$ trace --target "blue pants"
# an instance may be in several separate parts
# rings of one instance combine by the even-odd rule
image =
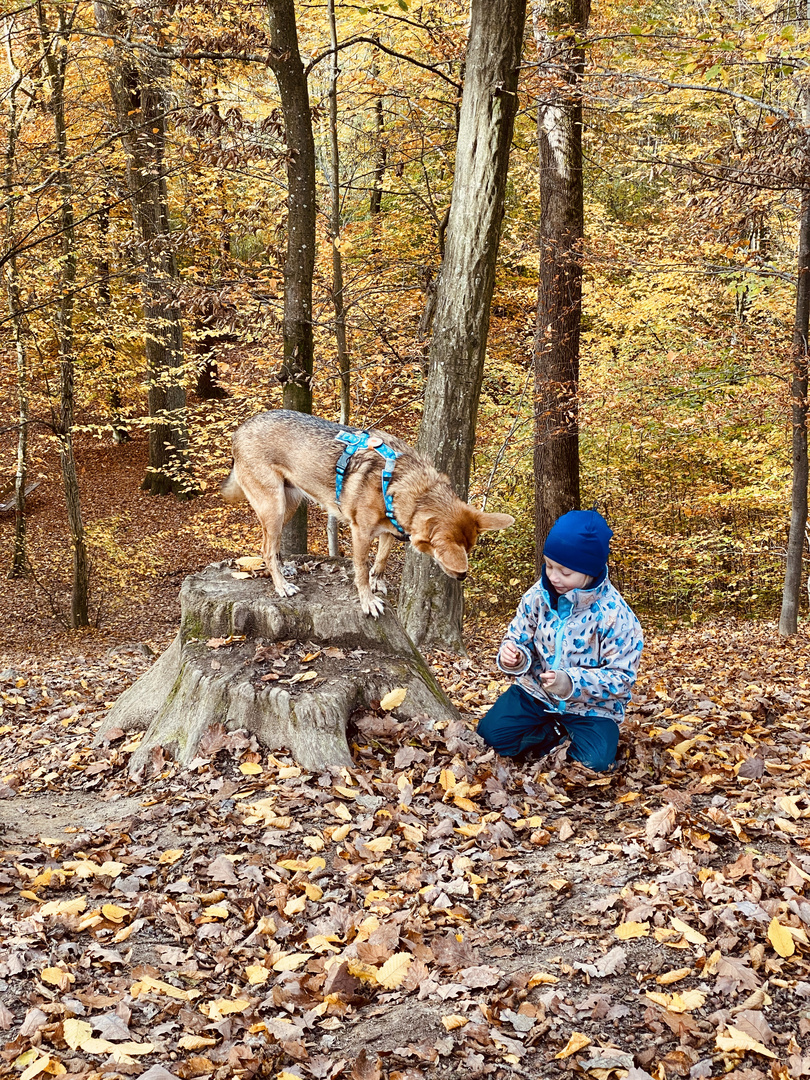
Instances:
[[[540,755],[547,753],[567,736],[571,739],[568,756],[596,771],[604,771],[610,768],[615,760],[618,745],[619,729],[614,720],[600,717],[560,714],[548,708],[514,683],[499,698],[478,724],[478,734],[502,756],[514,757],[530,749]]]

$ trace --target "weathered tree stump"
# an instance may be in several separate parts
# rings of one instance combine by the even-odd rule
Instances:
[[[287,748],[302,767],[311,770],[352,764],[345,730],[351,715],[399,687],[407,691],[396,712],[406,719],[423,713],[438,719],[458,719],[456,712],[389,606],[377,620],[362,614],[347,560],[298,558],[294,563],[300,592],[293,597],[279,598],[268,577],[234,577],[234,563],[218,563],[185,579],[180,592],[181,624],[177,637],[155,664],[116,700],[95,740],[98,746],[112,729],[146,731],[129,764],[134,775],[148,762],[153,747],[160,746],[182,764],[195,759],[202,736],[212,725],[223,724],[227,730],[247,729],[268,749]]]

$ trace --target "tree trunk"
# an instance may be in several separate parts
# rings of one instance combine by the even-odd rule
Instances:
[[[337,83],[339,71],[337,40],[334,0],[329,0],[327,5],[332,49],[328,97],[329,103],[329,128],[330,170],[329,183],[331,200],[330,217],[330,237],[332,241],[332,264],[333,270],[332,297],[335,315],[334,323],[340,384],[340,423],[348,425],[350,417],[350,360],[347,342],[344,287],[341,249],[341,206],[340,161],[337,127],[338,118],[337,99]],[[328,547],[330,556],[338,556],[338,519],[330,515],[328,523]]]
[[[345,730],[353,711],[377,706],[392,689],[405,690],[396,712],[405,718],[427,713],[432,719],[457,719],[457,714],[389,607],[379,619],[368,619],[360,610],[346,560],[327,561],[298,576],[302,591],[293,597],[280,598],[270,591],[264,578],[234,580],[231,564],[220,563],[186,579],[180,592],[181,624],[177,638],[154,666],[120,697],[106,715],[95,745],[102,743],[110,729],[148,729],[130,764],[135,775],[146,767],[159,746],[185,764],[198,755],[201,740],[214,725],[253,732],[268,749],[288,748],[303,767],[310,770],[352,765]]]
[[[22,74],[14,63],[11,47],[11,23],[6,22],[6,52],[11,75],[11,84],[7,92],[8,108],[8,135],[3,183],[4,196],[6,207],[5,240],[10,255],[5,266],[6,291],[16,353],[18,410],[19,427],[14,495],[15,509],[15,526],[10,577],[21,577],[27,572],[28,565],[25,505],[28,462],[29,380],[17,262],[15,251],[16,207],[14,196],[14,177],[16,161],[16,144],[21,122],[18,110],[16,92],[23,80]]]
[[[416,447],[447,475],[460,498],[467,498],[501,225],[510,147],[517,104],[517,84],[526,12],[526,0],[473,0],[458,144],[446,249],[439,282],[423,417]],[[406,555],[398,611],[408,633],[417,644],[433,644],[458,652],[464,652],[462,633],[463,597],[461,585],[443,574],[436,565],[410,549]]]
[[[98,310],[100,329],[100,347],[105,375],[109,380],[109,397],[111,436],[114,443],[119,444],[129,440],[129,432],[121,417],[122,402],[116,345],[110,330],[111,324],[110,319],[112,295],[110,276],[109,241],[109,221],[110,201],[106,197],[98,214],[99,228],[99,258],[95,261],[98,280]]]
[[[127,180],[136,231],[142,242],[142,293],[145,323],[145,346],[150,424],[148,469],[143,486],[150,494],[174,493],[184,498],[194,493],[188,474],[188,436],[185,416],[186,394],[182,384],[183,346],[181,318],[176,294],[178,276],[175,256],[171,246],[165,167],[168,61],[143,50],[137,61],[134,52],[126,52],[117,44],[106,49],[108,75],[117,121],[127,160]],[[99,32],[121,41],[130,36],[132,30],[121,8],[105,0],[94,5]]]
[[[808,331],[810,324],[810,189],[804,188],[802,196],[798,257],[798,271],[793,344],[793,372],[791,386],[792,414],[792,448],[793,470],[791,510],[785,579],[779,625],[780,636],[787,637],[797,632],[808,508]],[[805,134],[805,161],[810,166],[810,136]],[[805,101],[805,122],[810,121],[810,92]],[[810,180],[810,167],[804,177]]]
[[[283,388],[283,408],[307,413],[312,412],[312,380],[314,361],[312,314],[312,291],[316,237],[315,150],[306,74],[300,57],[295,19],[294,0],[269,0],[268,7],[271,42],[269,62],[278,84],[286,131],[288,196],[287,251],[284,274],[283,360],[279,375]],[[282,549],[285,554],[301,553],[307,551],[307,521],[305,499],[282,535]]]
[[[60,7],[58,31],[54,32],[48,27],[42,2],[38,0],[37,13],[50,96],[48,106],[53,116],[57,161],[57,185],[60,197],[59,211],[61,244],[59,299],[56,315],[56,324],[60,377],[60,396],[59,419],[56,426],[62,476],[73,555],[73,570],[69,624],[73,628],[89,625],[89,566],[72,436],[74,420],[74,333],[73,318],[77,264],[77,252],[72,183],[69,164],[64,89],[73,12]]]
[[[534,415],[535,538],[538,574],[542,563],[543,544],[552,524],[560,515],[580,506],[578,396],[582,277],[581,250],[584,228],[582,166],[582,108],[580,87],[584,65],[584,52],[575,39],[587,29],[591,0],[553,0],[542,5],[547,27],[536,27],[536,37],[544,58],[548,89],[538,109],[538,136],[541,207],[539,234],[540,272],[534,352],[535,390]]]

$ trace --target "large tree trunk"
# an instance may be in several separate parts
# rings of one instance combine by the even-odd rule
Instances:
[[[582,279],[581,250],[584,227],[582,170],[582,108],[580,87],[585,55],[575,38],[587,29],[591,0],[553,0],[543,3],[538,14],[545,19],[545,26],[537,26],[535,32],[544,62],[546,78],[545,96],[538,109],[538,134],[541,211],[539,232],[540,272],[534,352],[535,388],[534,421],[535,531],[537,568],[540,572],[544,540],[557,517],[580,506],[578,395]]]
[[[143,487],[152,494],[174,493],[185,498],[192,493],[187,464],[188,435],[185,414],[186,396],[182,381],[183,348],[182,325],[177,296],[178,275],[175,256],[171,246],[165,169],[166,123],[170,63],[144,50],[138,56],[116,44],[106,49],[109,82],[122,142],[127,156],[127,180],[136,231],[142,242],[142,293],[145,323],[145,350],[148,382],[149,432],[149,463]],[[107,0],[95,0],[95,14],[100,33],[121,42],[130,36],[132,30],[122,9]]]
[[[350,417],[350,360],[347,341],[345,300],[341,249],[341,206],[340,161],[338,135],[337,81],[339,72],[337,35],[334,0],[328,0],[328,13],[332,51],[328,97],[329,101],[329,182],[331,202],[330,213],[330,234],[332,242],[332,263],[333,269],[332,296],[335,315],[334,323],[340,386],[340,423],[348,425]],[[330,515],[328,522],[328,549],[331,556],[338,556],[338,519]]]
[[[416,447],[448,475],[460,498],[467,498],[502,217],[508,164],[517,99],[517,85],[526,9],[525,0],[473,0],[447,245],[439,283],[423,416]],[[460,584],[442,574],[437,566],[411,549],[406,557],[399,603],[400,616],[412,640],[463,653],[462,633],[463,595]]]
[[[293,597],[279,598],[266,578],[234,580],[232,565],[222,562],[186,579],[181,590],[181,628],[175,640],[154,666],[120,697],[106,716],[95,743],[102,743],[114,729],[147,731],[131,762],[132,773],[139,774],[159,747],[186,764],[205,750],[199,744],[215,724],[230,730],[247,729],[268,749],[288,748],[306,770],[352,765],[345,730],[354,710],[377,708],[391,690],[399,690],[396,701],[384,705],[404,717],[427,714],[432,720],[457,719],[457,713],[388,606],[380,619],[368,619],[358,605],[348,561],[329,561],[298,575],[301,591]]]
[[[792,415],[792,445],[793,473],[790,523],[785,580],[779,626],[779,634],[785,638],[797,632],[808,509],[808,334],[810,326],[810,191],[806,187],[802,193],[802,207],[799,238],[797,290],[793,342],[793,373],[791,385]],[[807,93],[805,107],[805,122],[810,121],[810,93]],[[806,135],[805,162],[810,166],[810,138]],[[805,172],[805,181],[810,181],[810,167]]]
[[[59,299],[56,315],[56,330],[60,376],[59,418],[56,427],[63,484],[73,556],[73,570],[69,624],[73,628],[89,625],[89,561],[81,511],[78,479],[72,439],[74,420],[74,332],[73,319],[77,265],[77,250],[72,184],[69,161],[65,105],[65,77],[68,61],[68,45],[74,13],[62,7],[58,12],[58,29],[53,32],[48,25],[41,0],[36,6],[43,49],[43,60],[49,88],[48,106],[53,116],[57,163],[57,178],[61,245]]]
[[[283,408],[307,413],[312,412],[312,380],[314,361],[312,314],[312,289],[316,239],[315,150],[306,74],[300,56],[295,19],[294,0],[269,0],[268,7],[271,42],[269,62],[278,84],[286,131],[288,196],[287,251],[284,273],[283,361],[279,375],[283,388]],[[285,554],[300,553],[307,551],[307,522],[306,503],[304,499],[282,535],[282,549]]]

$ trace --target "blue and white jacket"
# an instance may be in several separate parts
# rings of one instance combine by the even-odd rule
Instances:
[[[511,642],[526,658],[521,668],[508,668],[502,665],[499,652],[497,665],[505,674],[516,675],[518,686],[559,713],[610,718],[621,724],[636,678],[643,642],[641,626],[633,611],[605,575],[588,588],[576,589],[558,597],[556,611],[553,605],[548,582],[544,571],[540,579],[521,599],[517,613],[507,630],[505,640]],[[544,689],[539,677],[544,671],[562,671],[569,677],[573,688],[567,697],[559,698]]]

